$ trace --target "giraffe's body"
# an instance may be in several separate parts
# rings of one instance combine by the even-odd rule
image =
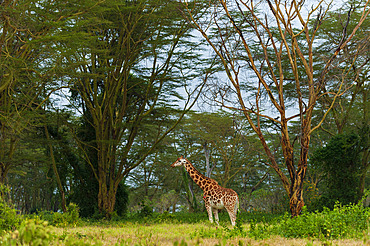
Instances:
[[[212,224],[213,220],[212,211],[214,215],[217,225],[219,220],[218,215],[218,210],[225,208],[229,214],[232,225],[235,226],[236,216],[239,204],[239,201],[237,193],[231,189],[221,187],[216,181],[203,175],[185,158],[182,156],[170,166],[174,167],[179,166],[184,166],[186,170],[194,181],[204,192],[203,198],[205,205],[209,218]]]

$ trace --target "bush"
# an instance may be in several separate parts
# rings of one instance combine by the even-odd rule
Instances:
[[[253,238],[257,240],[268,238],[272,235],[279,235],[288,238],[303,238],[334,239],[357,238],[362,238],[364,234],[369,228],[370,208],[364,208],[361,201],[357,204],[349,205],[341,205],[337,203],[333,210],[326,208],[321,212],[308,212],[305,206],[301,215],[294,218],[288,213],[282,216],[263,213],[242,213],[238,214],[237,224],[234,228],[230,229],[226,226],[221,230],[216,227],[211,227],[195,231],[192,237],[207,238],[222,238],[245,237]],[[229,225],[226,216],[220,224]],[[243,222],[249,222],[250,227],[243,228]]]
[[[4,230],[10,230],[15,228],[18,227],[22,219],[22,217],[21,216],[17,214],[17,210],[10,207],[3,199],[1,195],[1,194],[5,194],[7,191],[5,187],[1,185],[0,188],[0,233]]]
[[[79,209],[78,205],[74,204],[75,203],[70,203],[67,208],[66,218],[68,222],[68,223],[73,224],[77,224],[77,223],[79,219]]]
[[[169,211],[165,211],[162,213],[158,214],[155,218],[155,222],[158,223],[168,222],[171,221],[173,223],[175,219],[175,215],[168,212]]]
[[[152,217],[154,213],[153,211],[154,209],[150,201],[148,200],[144,200],[139,203],[139,204],[141,208],[138,214],[139,214],[139,217]]]
[[[312,205],[318,209],[326,207],[333,209],[337,200],[342,204],[346,204],[355,203],[359,201],[362,195],[360,181],[361,173],[364,172],[361,162],[361,152],[364,148],[362,139],[363,138],[356,134],[338,134],[332,138],[326,146],[315,151],[311,159],[313,166],[317,167],[324,175],[323,178],[323,184],[321,188],[319,188],[323,195]]]
[[[2,237],[0,237],[0,246],[19,245],[30,245],[39,246],[56,245],[85,246],[94,245],[99,246],[103,244],[98,240],[86,238],[82,235],[78,233],[75,235],[68,235],[64,234],[59,238],[55,236],[52,232],[52,226],[48,225],[48,223],[39,219],[29,219],[22,222],[19,229],[12,232],[7,233]]]
[[[47,221],[52,225],[60,227],[71,226],[76,226],[79,222],[79,208],[76,204],[72,203],[70,203],[67,208],[67,212],[65,213],[54,212],[48,211],[43,211],[39,213],[39,214],[41,218],[42,219]]]
[[[328,238],[332,239],[347,238],[360,238],[363,236],[363,232],[368,229],[368,223],[370,214],[370,210],[363,207],[361,203],[350,205],[341,205],[337,203],[332,211],[326,208],[321,212],[316,212],[308,213],[305,208],[300,216],[292,218],[287,213],[275,229],[277,234],[285,237],[296,238],[305,238],[309,237],[318,238]]]
[[[50,245],[53,239],[52,235],[50,232],[50,228],[47,222],[45,221],[31,219],[29,220],[24,220],[21,224],[19,229],[5,235],[0,239],[0,246],[3,245]]]

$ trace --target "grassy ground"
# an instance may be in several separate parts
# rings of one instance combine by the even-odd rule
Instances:
[[[358,204],[348,206],[338,206],[331,210],[325,209],[321,212],[315,212],[311,213],[304,211],[299,217],[291,218],[289,214],[273,214],[258,212],[246,212],[238,214],[236,226],[232,228],[227,213],[220,213],[220,227],[209,222],[206,213],[150,213],[138,213],[130,214],[123,218],[114,217],[110,220],[95,217],[88,219],[79,218],[78,213],[68,212],[63,214],[57,213],[41,213],[23,219],[21,223],[11,231],[0,231],[0,246],[17,245],[65,245],[69,246],[112,245],[176,245],[180,246],[191,245],[259,245],[263,246],[272,245],[308,245],[370,245],[370,208],[364,208]]]
[[[53,231],[59,238],[73,237],[77,239],[83,239],[87,243],[107,245],[265,245],[263,246],[272,245],[308,245],[370,245],[366,240],[333,240],[325,239],[321,240],[305,239],[288,239],[274,235],[264,239],[254,239],[238,236],[228,238],[225,233],[228,231],[227,226],[221,226],[217,227],[208,222],[186,223],[181,223],[177,224],[171,223],[145,224],[127,222],[125,223],[118,223],[113,226],[107,225],[85,226],[61,228],[54,228]],[[248,224],[241,225],[247,228]]]

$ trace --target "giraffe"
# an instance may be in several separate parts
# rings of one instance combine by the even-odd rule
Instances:
[[[186,170],[197,185],[204,191],[203,198],[210,222],[213,223],[213,219],[212,212],[213,212],[217,226],[219,223],[218,210],[224,208],[226,209],[229,215],[231,222],[232,226],[235,226],[236,216],[239,205],[239,199],[237,194],[234,190],[226,188],[221,187],[216,180],[207,177],[202,174],[185,158],[181,155],[170,167],[184,166]]]

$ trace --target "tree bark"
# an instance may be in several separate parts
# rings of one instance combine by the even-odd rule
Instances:
[[[206,162],[206,177],[209,177],[210,178],[212,171],[214,166],[211,167],[210,160],[210,149],[208,147],[208,143],[206,142],[204,142],[203,146]]]
[[[6,164],[4,162],[0,162],[0,185],[1,185],[5,184],[5,181],[7,174],[6,168]]]
[[[0,158],[4,160],[4,159],[9,161],[0,161],[0,184],[5,184],[7,176],[7,175],[12,164],[11,161],[15,152],[17,141],[15,138],[11,137],[10,140],[10,144],[8,148],[3,142],[0,143],[2,148],[0,151]],[[0,141],[4,141],[1,138],[1,134],[0,137]]]
[[[62,210],[64,213],[67,212],[66,204],[65,195],[64,189],[57,169],[52,145],[50,141],[50,137],[49,132],[46,125],[43,127],[45,128],[45,132],[48,143],[50,154],[51,159],[52,163],[52,167],[56,178],[58,188],[61,195],[61,204]]]

